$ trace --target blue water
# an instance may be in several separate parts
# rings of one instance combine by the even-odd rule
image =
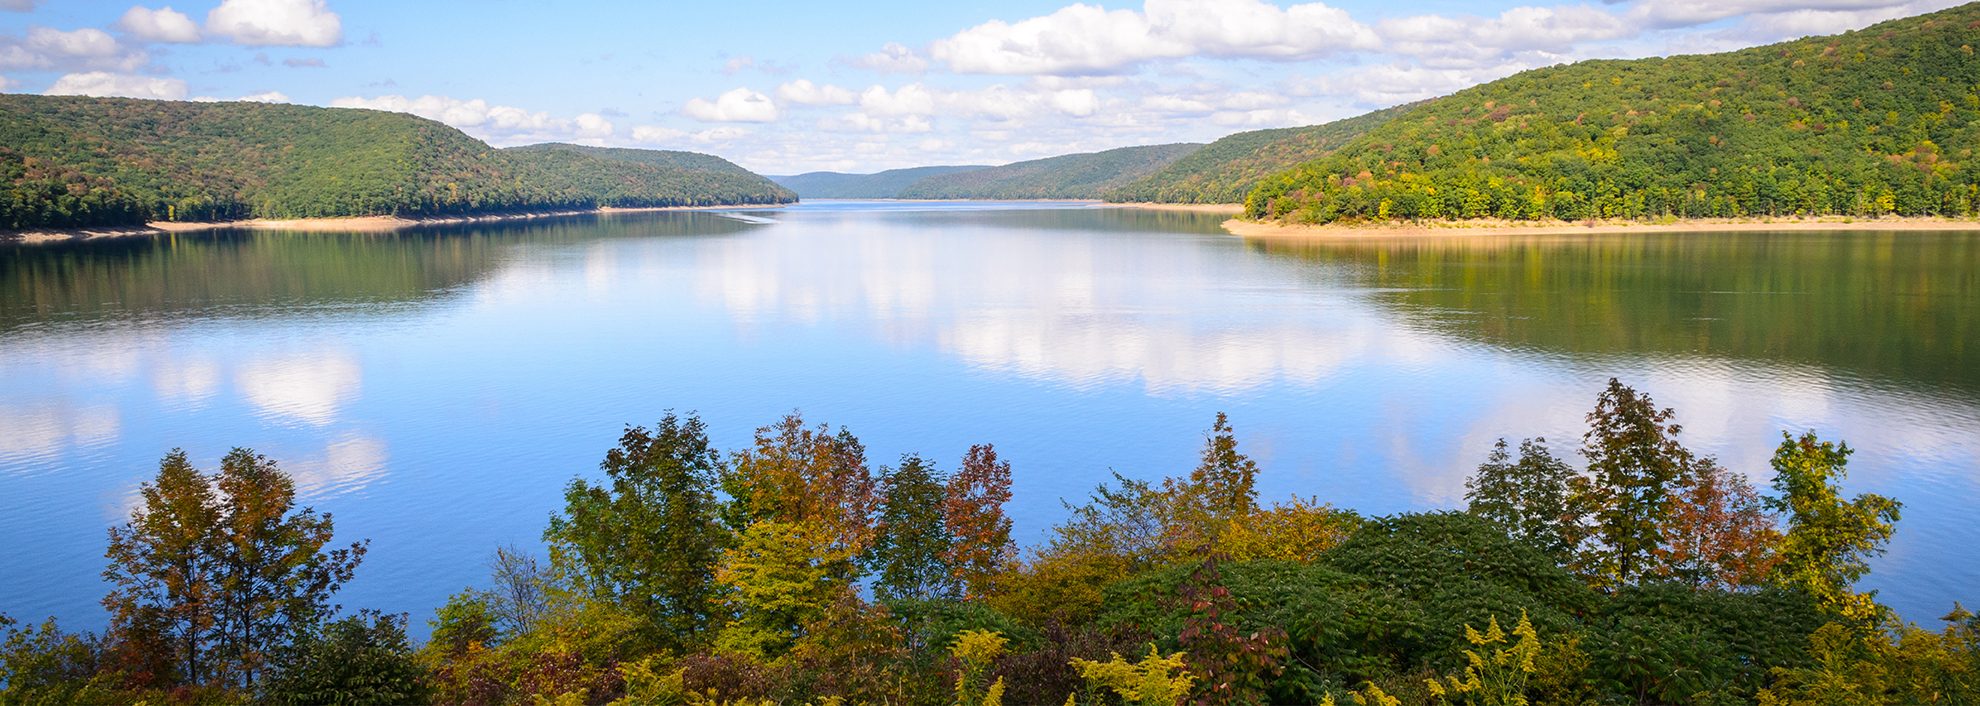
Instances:
[[[1858,447],[1848,489],[1891,494],[1907,503],[1897,539],[1866,585],[1916,621],[1980,600],[1980,526],[1969,515],[1980,494],[1980,391],[1910,368],[1735,350],[1571,346],[1477,334],[1466,322],[1505,312],[1419,302],[1370,275],[1369,259],[1282,252],[1221,233],[1216,216],[1103,209],[1083,205],[826,202],[772,210],[630,214],[386,234],[225,233],[160,240],[0,250],[0,553],[0,610],[22,619],[54,615],[73,627],[101,628],[102,545],[166,450],[181,446],[206,467],[235,445],[273,456],[298,477],[308,504],[334,515],[340,539],[369,538],[372,551],[339,603],[428,617],[447,595],[480,581],[496,545],[540,546],[540,532],[570,478],[590,475],[625,423],[651,423],[669,409],[701,413],[721,448],[741,448],[754,429],[794,409],[859,435],[877,465],[917,451],[951,468],[971,443],[992,442],[1014,466],[1018,538],[1033,543],[1110,470],[1146,478],[1187,472],[1215,412],[1229,411],[1245,451],[1260,461],[1263,498],[1305,496],[1374,514],[1462,505],[1462,481],[1498,436],[1548,436],[1567,452],[1604,381],[1615,374],[1678,409],[1688,443],[1765,484],[1766,462],[1784,429],[1814,428]],[[1980,284],[1957,277],[1916,303],[1971,323]],[[1980,349],[1929,351],[1950,364],[1980,366]],[[1946,247],[1968,258],[1980,236],[1968,241],[1897,247]],[[1683,251],[1643,266],[1692,267]],[[1556,312],[1541,308],[1516,313],[1545,325]]]

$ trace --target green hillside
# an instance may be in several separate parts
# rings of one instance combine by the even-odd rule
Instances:
[[[1168,144],[1122,148],[1094,153],[1074,154],[1015,163],[1002,166],[923,178],[902,191],[901,198],[930,199],[1096,199],[1116,188],[1158,171],[1203,146],[1198,144]]]
[[[572,149],[496,150],[444,124],[412,116],[377,111],[250,103],[208,103],[0,94],[0,229],[127,225],[153,220],[191,221],[377,215],[419,216],[569,208],[786,202],[795,197],[786,190],[715,158],[654,157],[637,159]]]
[[[1408,109],[1414,105],[1391,108],[1314,126],[1260,130],[1233,134],[1213,142],[1154,173],[1105,194],[1106,200],[1120,202],[1192,203],[1221,204],[1240,203],[1262,178],[1325,156],[1350,141]]]
[[[497,155],[508,160],[525,185],[554,190],[551,199],[592,199],[600,206],[694,206],[732,204],[783,203],[797,200],[795,193],[718,156],[691,152],[595,147],[555,143],[500,149]]]
[[[1525,72],[1410,109],[1321,159],[1266,179],[1246,200],[1249,216],[1303,222],[1446,218],[1564,219],[1818,215],[1974,215],[1980,196],[1980,174],[1973,166],[1980,114],[1980,4],[1880,24],[1840,36],[1812,38],[1729,53],[1622,61],[1592,61]]]
[[[817,199],[897,198],[910,186],[924,178],[988,168],[981,165],[931,166],[890,170],[869,174],[851,174],[835,172],[813,172],[789,176],[771,176],[772,180],[794,191],[800,198]]]
[[[714,172],[746,177],[756,180],[769,179],[747,170],[719,156],[694,152],[587,146],[564,143],[544,143],[532,145],[505,148],[500,151],[512,155],[548,152],[557,152],[577,154],[617,161],[680,169]]]

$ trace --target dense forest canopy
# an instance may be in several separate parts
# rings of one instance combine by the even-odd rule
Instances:
[[[956,165],[952,166],[930,166],[889,170],[868,174],[851,174],[835,172],[816,172],[787,176],[770,176],[772,180],[796,192],[801,199],[886,199],[897,198],[914,184],[925,178],[988,168],[982,165]]]
[[[1014,163],[997,167],[932,176],[919,180],[901,192],[900,198],[923,199],[1097,199],[1115,188],[1157,171],[1203,146],[1198,144],[1180,143],[1114,149],[1100,152],[1068,155]]]
[[[0,102],[0,229],[132,225],[152,221],[194,221],[382,215],[413,217],[608,206],[670,206],[790,202],[795,194],[718,158],[685,153],[581,148],[565,145],[500,151],[438,122],[403,114],[366,110],[255,103],[212,103],[8,94]]]
[[[1525,72],[1410,108],[1323,158],[1267,178],[1246,198],[1249,216],[1303,222],[1494,218],[1536,220],[1783,216],[1970,216],[1980,211],[1980,174],[1973,165],[1980,115],[1980,5],[1968,5],[1829,37],[1816,37],[1728,53],[1619,61],[1592,61]]]
[[[1269,129],[1236,133],[1213,142],[1173,162],[1165,168],[1104,194],[1105,200],[1119,202],[1239,204],[1257,183],[1267,176],[1325,156],[1355,138],[1413,106],[1401,106],[1314,126]]]

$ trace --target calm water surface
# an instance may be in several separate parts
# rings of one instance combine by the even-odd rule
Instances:
[[[725,449],[791,409],[858,433],[878,464],[915,450],[953,466],[970,443],[993,442],[1015,464],[1018,535],[1031,543],[1110,470],[1144,478],[1186,472],[1215,411],[1228,411],[1261,466],[1264,497],[1307,496],[1373,513],[1461,506],[1463,479],[1497,437],[1546,436],[1568,451],[1603,382],[1614,374],[1678,409],[1688,443],[1763,483],[1782,429],[1813,429],[1856,446],[1848,489],[1893,495],[1907,504],[1897,538],[1868,583],[1913,620],[1932,620],[1957,600],[1980,603],[1980,403],[1980,233],[1647,235],[1365,243],[1249,242],[1221,234],[1215,216],[1042,205],[819,203],[778,210],[639,214],[374,235],[249,232],[0,250],[0,568],[0,611],[100,628],[102,545],[166,450],[182,445],[204,467],[238,444],[282,459],[315,507],[334,513],[341,537],[372,539],[372,553],[339,602],[426,617],[448,594],[480,580],[495,545],[534,546],[568,479],[591,474],[625,423],[652,423],[667,409],[700,411]]]

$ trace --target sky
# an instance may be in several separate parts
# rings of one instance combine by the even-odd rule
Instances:
[[[1263,0],[1021,0],[1008,2],[900,0],[857,2],[518,0],[176,0],[171,4],[76,0],[0,0],[0,91],[204,100],[255,100],[400,111],[440,120],[500,147],[549,141],[714,153],[766,175],[824,170],[862,172],[935,164],[989,164],[1141,144],[1204,142],[1249,129],[1315,124],[1449,92],[1528,69],[1580,60],[1721,51],[1855,28],[1959,4],[1950,0],[1602,0],[1580,4],[1524,4],[1500,0],[1396,2],[1349,0],[1279,4]]]

